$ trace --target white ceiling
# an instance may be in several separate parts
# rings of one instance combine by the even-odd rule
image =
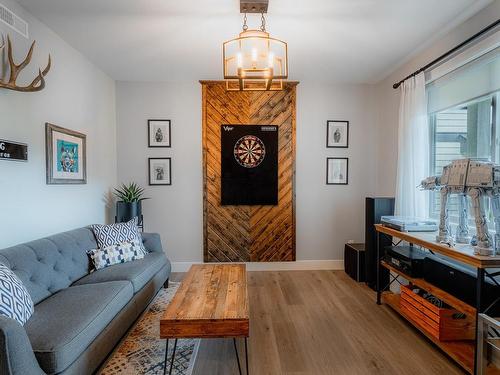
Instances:
[[[24,7],[116,80],[137,81],[177,81],[222,78],[221,58],[221,43],[232,38],[240,31],[242,19],[238,0],[16,0]],[[378,82],[398,67],[413,53],[489,4],[491,0],[270,0],[267,26],[271,35],[287,41],[289,46],[290,79],[335,82],[370,83]],[[259,26],[259,16],[249,14],[249,26]]]

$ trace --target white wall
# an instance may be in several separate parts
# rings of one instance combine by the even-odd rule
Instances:
[[[176,84],[117,82],[116,88],[118,168],[118,183],[135,181],[146,188],[146,196],[152,199],[143,202],[143,211],[146,231],[160,233],[165,250],[172,261],[196,262],[202,260],[202,185],[201,94],[201,87],[198,82]],[[148,186],[148,157],[172,157],[172,186]],[[171,136],[172,148],[148,148],[147,119],[170,119],[172,132]]]
[[[27,143],[29,148],[29,159],[27,163],[0,160],[0,248],[93,223],[106,221],[108,216],[105,201],[110,189],[116,182],[116,131],[114,82],[58,36],[24,10],[14,0],[2,0],[3,4],[29,22],[31,41],[21,36],[4,24],[0,24],[0,34],[10,34],[15,46],[15,56],[19,62],[26,54],[32,40],[36,38],[37,42],[32,63],[21,78],[21,83],[32,80],[39,66],[44,68],[50,51],[53,61],[52,69],[47,77],[47,87],[39,93],[21,93],[0,89],[0,138]],[[87,134],[87,162],[88,184],[72,186],[45,185],[45,122],[49,122]]]
[[[297,159],[296,166],[297,260],[339,260],[343,258],[343,245],[349,240],[364,241],[364,197],[374,191],[375,171],[375,159],[366,156],[375,154],[373,107],[370,85],[332,86],[301,83],[297,90]],[[144,202],[144,212],[147,230],[160,233],[168,254],[173,262],[202,262],[202,192],[201,85],[197,82],[182,84],[168,84],[117,82],[118,182],[136,181],[145,187],[148,182],[147,157],[173,157],[173,186],[147,186],[147,195],[153,199]],[[172,149],[148,149],[147,144],[147,118],[164,118],[172,120]],[[350,149],[326,149],[326,123],[327,119],[345,119],[351,121]],[[326,156],[346,156],[350,158],[349,186],[326,186]]]
[[[342,260],[344,245],[348,240],[364,243],[364,213],[365,197],[373,194],[375,177],[375,159],[371,157],[375,152],[375,145],[373,141],[375,133],[375,120],[372,115],[374,111],[371,86],[367,85],[327,85],[304,82],[298,86],[297,117],[296,203],[297,237],[297,260]],[[349,149],[326,149],[326,120],[350,120]],[[349,185],[345,186],[326,185],[326,157],[349,157]]]
[[[495,0],[492,4],[486,7],[463,23],[452,30],[433,44],[414,56],[407,62],[388,77],[377,84],[374,91],[376,101],[377,115],[377,150],[376,154],[377,170],[376,193],[380,196],[394,196],[395,190],[397,155],[397,139],[399,96],[399,90],[393,90],[392,85],[462,42],[497,20],[500,13],[500,0]]]

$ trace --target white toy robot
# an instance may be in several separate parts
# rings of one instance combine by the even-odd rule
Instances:
[[[422,181],[421,188],[425,190],[439,190],[441,195],[441,206],[439,232],[436,241],[446,243],[453,243],[448,214],[448,199],[451,194],[459,194],[459,223],[455,239],[459,243],[470,243],[475,245],[475,254],[490,255],[500,254],[500,166],[492,163],[466,159],[452,161],[452,163],[444,167],[442,175],[430,177]],[[488,229],[484,207],[483,197],[490,197],[492,204],[492,208],[495,221],[495,235],[494,242],[490,235]],[[468,211],[467,196],[470,196],[476,225],[476,234],[472,240],[469,235],[468,220]]]

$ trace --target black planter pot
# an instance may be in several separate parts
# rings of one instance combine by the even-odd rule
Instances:
[[[141,201],[133,202],[129,202],[117,201],[116,204],[116,222],[127,222],[131,220],[135,217],[139,217],[139,222],[141,221],[142,213],[142,208]]]

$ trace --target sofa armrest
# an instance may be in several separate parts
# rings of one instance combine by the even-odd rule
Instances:
[[[4,316],[0,316],[0,373],[8,375],[23,375],[27,374],[40,375],[45,374],[40,368],[33,351],[31,344],[24,328],[16,321],[10,318]]]
[[[156,233],[141,233],[142,237],[142,240],[145,247],[148,252],[163,252],[163,247],[162,247],[160,235]]]

